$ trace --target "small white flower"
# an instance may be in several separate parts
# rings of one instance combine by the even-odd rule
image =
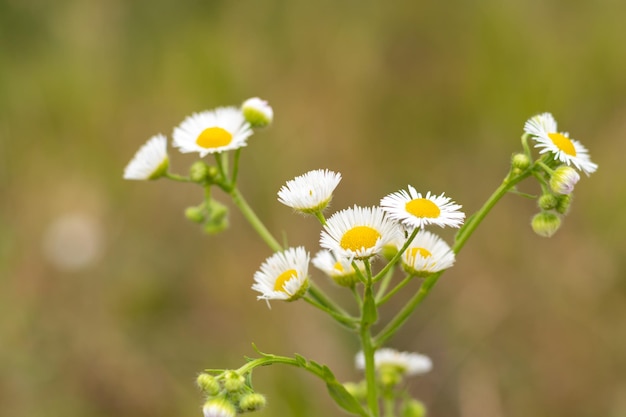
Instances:
[[[553,173],[550,178],[549,183],[550,186],[553,191],[559,194],[570,194],[574,189],[575,184],[579,181],[580,177],[578,173],[572,168],[568,166],[559,166]]]
[[[550,113],[542,113],[531,118],[524,124],[524,131],[532,136],[537,143],[535,147],[540,150],[540,154],[551,152],[554,156],[554,160],[558,160],[568,165],[574,165],[577,169],[582,171],[588,175],[596,171],[597,165],[591,161],[587,149],[580,143],[576,140],[569,138],[568,132],[558,132],[557,127],[557,123]]]
[[[379,253],[383,246],[397,239],[401,231],[397,224],[387,217],[380,207],[361,207],[355,206],[335,213],[329,218],[321,234],[320,245],[325,248],[343,257],[362,259],[368,258]]]
[[[359,281],[359,275],[352,265],[349,258],[333,255],[329,250],[320,250],[312,260],[313,265],[319,269],[331,278],[338,284],[342,286],[350,287]],[[361,272],[365,271],[364,261],[356,260],[356,263]]]
[[[278,193],[278,200],[282,203],[298,211],[309,214],[319,212],[325,209],[331,200],[334,191],[341,179],[341,174],[328,170],[319,169],[308,172],[291,180],[287,181],[286,185],[282,186]]]
[[[169,166],[169,158],[167,152],[167,140],[165,136],[161,134],[157,134],[148,140],[136,153],[133,158],[128,164],[125,169],[123,178],[130,180],[147,180],[156,179],[162,176],[166,173]]]
[[[252,289],[261,293],[256,299],[294,301],[304,295],[309,286],[308,271],[309,255],[303,247],[290,248],[282,252],[278,252],[270,257],[261,265],[260,270],[254,274],[254,282]]]
[[[204,417],[235,417],[237,413],[235,408],[230,402],[223,398],[214,398],[208,400],[203,407],[203,411]]]
[[[217,153],[235,149],[245,146],[247,138],[253,133],[248,123],[240,110],[234,107],[221,107],[214,110],[195,113],[184,119],[182,123],[173,130],[173,145],[183,153],[198,152],[202,158],[211,153]]]
[[[389,348],[384,348],[377,350],[374,354],[374,362],[376,370],[379,371],[387,367],[393,367],[397,369],[407,376],[423,374],[429,372],[432,368],[432,361],[428,356],[416,353],[408,352],[402,352]],[[359,352],[356,356],[355,361],[357,369],[365,369],[365,360],[363,352]]]
[[[440,226],[461,227],[466,214],[458,210],[463,206],[453,203],[450,198],[445,197],[443,193],[439,196],[431,195],[430,191],[424,197],[414,189],[410,184],[407,191],[403,190],[390,194],[382,199],[380,203],[381,207],[388,213],[390,217],[399,221],[409,229],[426,226],[432,224]]]
[[[420,230],[402,256],[403,267],[411,274],[421,276],[440,271],[451,267],[455,261],[455,256],[448,244],[436,235],[427,231]],[[402,245],[398,245],[399,250]]]
[[[273,120],[273,110],[271,106],[269,106],[268,102],[257,97],[254,97],[246,100],[242,105],[242,111],[245,118],[250,124],[253,127],[258,128],[268,126]]]

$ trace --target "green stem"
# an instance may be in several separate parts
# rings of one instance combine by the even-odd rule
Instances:
[[[397,263],[404,252],[409,246],[414,239],[420,229],[419,228],[415,228],[407,240],[402,247],[398,251],[387,265],[373,278],[373,282],[377,282]]]
[[[239,168],[239,161],[241,152],[241,148],[236,149],[236,150],[234,154],[233,163],[233,170],[232,174],[231,183],[233,187],[236,186]]]
[[[379,410],[377,388],[374,357],[375,348],[372,339],[369,326],[362,326],[360,333],[360,337],[365,361],[365,372],[367,388],[367,403],[372,415],[378,417],[379,415]]]
[[[335,319],[339,323],[345,327],[351,330],[356,330],[357,328],[358,319],[353,317],[342,314],[331,309],[309,296],[305,296],[304,300],[313,306],[325,312]]]
[[[393,269],[389,269],[385,275],[383,277],[380,284],[375,298],[377,302],[383,298],[387,289],[391,282],[393,275],[394,270]]]
[[[388,293],[386,294],[378,300],[377,301],[377,306],[380,306],[388,301],[395,294],[407,284],[414,278],[414,275],[408,275],[399,283]]]
[[[483,205],[474,215],[473,214],[458,232],[452,249],[455,254],[458,254],[461,249],[472,234],[486,216],[502,197],[519,182],[531,175],[532,171],[530,168],[519,175],[514,177],[508,176]]]
[[[378,417],[380,412],[379,410],[375,363],[374,359],[375,347],[374,348],[371,332],[371,325],[375,322],[376,318],[371,315],[377,316],[377,311],[372,291],[372,284],[373,286],[371,271],[369,267],[369,262],[365,262],[367,274],[367,279],[364,290],[363,305],[361,312],[361,320],[360,337],[365,363],[365,372],[367,388],[367,404],[373,417]]]
[[[169,179],[179,182],[194,182],[188,177],[187,177],[180,175],[167,172],[164,176]]]
[[[239,190],[236,187],[229,191],[234,203],[240,210],[244,216],[259,235],[266,243],[270,248],[276,252],[280,252],[283,251],[283,247],[279,243],[268,230],[248,204]]]

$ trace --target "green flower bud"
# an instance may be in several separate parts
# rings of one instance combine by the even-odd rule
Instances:
[[[237,413],[236,408],[228,401],[224,398],[214,398],[209,400],[203,405],[203,411],[204,417],[235,417]]]
[[[242,110],[245,120],[254,128],[260,128],[268,126],[273,120],[273,110],[271,106],[269,106],[267,102],[259,98],[255,97],[247,100],[242,104]]]
[[[557,168],[553,173],[550,179],[549,184],[553,191],[559,194],[569,194],[573,191],[575,184],[579,181],[580,177],[578,173],[575,169],[565,165],[564,165]]]
[[[550,210],[555,209],[558,203],[558,198],[555,196],[551,194],[543,194],[538,200],[537,202],[539,207],[543,210]]]
[[[558,213],[565,215],[569,212],[570,207],[573,200],[573,194],[566,194],[558,196],[558,200],[556,208],[555,208]]]
[[[530,165],[531,161],[529,157],[525,154],[521,153],[517,153],[512,156],[511,163],[513,168],[522,171],[527,169]]]
[[[551,237],[559,228],[561,224],[561,220],[559,216],[555,213],[546,211],[542,211],[534,216],[531,222],[531,226],[535,233],[541,236],[546,237]]]
[[[245,383],[245,378],[241,375],[234,371],[229,371],[224,374],[224,387],[228,392],[232,393],[240,391],[244,387]]]
[[[185,217],[191,221],[197,223],[202,223],[206,220],[204,205],[202,204],[198,206],[190,206],[185,209]]]
[[[398,249],[395,244],[388,244],[383,246],[381,253],[385,260],[390,261],[397,254],[398,250]]]
[[[239,402],[239,406],[241,410],[246,411],[256,411],[262,409],[266,404],[266,398],[262,394],[256,393],[250,393],[242,396]]]
[[[209,166],[205,162],[201,161],[195,161],[191,166],[189,172],[190,179],[194,182],[202,184],[208,182],[210,178],[209,171]]]
[[[410,400],[405,401],[402,407],[401,412],[401,417],[422,417],[426,416],[426,408],[423,403],[417,400],[413,399],[408,399]]]
[[[214,396],[218,394],[220,390],[220,385],[216,378],[211,375],[207,373],[201,373],[197,378],[196,382],[198,386],[202,389],[202,391],[211,396]]]
[[[213,199],[209,201],[207,209],[208,217],[206,222],[204,226],[204,231],[208,234],[216,234],[224,230],[229,226],[228,215],[228,208],[224,205],[217,201]]]

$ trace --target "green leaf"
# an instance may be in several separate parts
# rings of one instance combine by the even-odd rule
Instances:
[[[349,412],[363,417],[367,417],[369,416],[360,403],[347,391],[343,385],[333,378],[332,380],[328,380],[326,384],[330,395],[340,407]]]
[[[307,359],[302,356],[298,354],[295,354],[294,357],[299,366],[305,368],[307,364]]]

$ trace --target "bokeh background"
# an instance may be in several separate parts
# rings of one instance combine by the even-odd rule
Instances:
[[[423,191],[446,192],[471,213],[478,208],[507,172],[510,155],[517,150],[524,120],[538,112],[551,111],[564,129],[586,145],[600,169],[578,183],[574,207],[553,239],[540,238],[528,227],[535,203],[509,194],[492,212],[428,299],[389,346],[429,354],[435,365],[433,372],[410,381],[410,392],[425,401],[433,417],[626,416],[626,193],[624,156],[626,152],[626,3],[615,0],[553,0],[456,2],[343,0],[293,1],[133,0],[0,0],[0,415],[5,417],[200,416],[201,396],[194,386],[195,375],[204,368],[237,368],[256,343],[261,350],[288,355],[296,352],[332,367],[341,381],[361,378],[352,364],[358,341],[305,303],[274,303],[270,311],[250,289],[253,273],[270,252],[236,211],[231,212],[231,228],[220,236],[208,236],[183,216],[184,208],[201,202],[202,190],[182,183],[122,181],[123,167],[152,134],[167,133],[190,113],[259,96],[270,101],[276,114],[274,126],[254,135],[242,156],[241,188],[272,232],[316,253],[319,228],[314,220],[296,215],[276,201],[276,192],[285,181],[311,169],[330,168],[344,176],[333,201],[333,209],[376,204],[382,196],[411,184]],[[323,383],[298,370],[275,367],[255,371],[255,386],[268,396],[269,406],[257,415],[326,416],[342,414],[327,397]],[[351,306],[351,297],[316,273],[313,278],[334,297]],[[172,170],[184,174],[194,157],[171,150]],[[401,297],[382,311],[387,318],[401,305]],[[521,188],[537,192],[531,181]]]

